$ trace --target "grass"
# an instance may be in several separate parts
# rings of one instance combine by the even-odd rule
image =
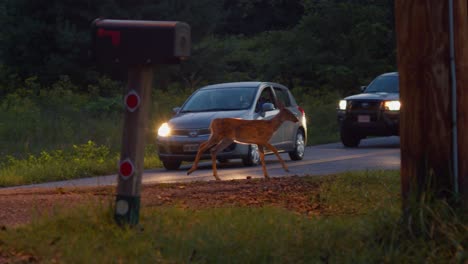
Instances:
[[[25,159],[19,159],[12,156],[7,157],[0,168],[0,187],[33,184],[38,183],[88,177],[99,175],[107,175],[117,173],[117,165],[120,157],[118,153],[105,146],[100,146],[89,140],[87,143],[79,145],[73,145],[71,150],[65,151],[60,150],[50,151],[43,151],[37,155],[30,155]],[[157,156],[154,145],[148,145],[146,149],[145,162],[145,168],[161,167],[161,162]]]
[[[468,260],[467,249],[468,245],[467,212],[457,212],[443,204],[433,205],[428,204],[417,206],[422,210],[429,232],[415,232],[415,226],[410,227],[400,220],[399,173],[394,171],[386,172],[369,172],[347,173],[320,179],[321,193],[319,198],[311,198],[311,202],[319,199],[328,213],[318,217],[309,217],[275,207],[254,208],[244,207],[231,207],[195,210],[174,206],[166,207],[142,208],[139,228],[119,228],[112,221],[113,209],[111,203],[84,205],[78,209],[58,210],[54,218],[37,218],[33,224],[19,228],[0,231],[0,253],[12,257],[26,256],[44,263],[464,263]],[[303,179],[317,181],[317,177],[307,177]]]

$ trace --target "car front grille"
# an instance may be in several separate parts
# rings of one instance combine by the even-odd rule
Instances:
[[[359,121],[359,117],[363,115],[364,119],[366,115],[368,122],[377,122],[381,119],[382,111],[381,113],[382,107],[382,101],[357,100],[351,100],[348,106],[347,113],[347,119],[355,122],[359,122],[366,125],[366,122]]]
[[[353,100],[355,101],[350,101],[349,111],[367,111],[372,112],[379,111],[381,108],[382,101],[371,101],[357,100]]]
[[[194,136],[209,135],[210,133],[210,129],[176,129],[172,131],[172,135],[179,136],[196,137]]]
[[[184,152],[183,147],[182,145],[170,145],[169,148],[169,153],[176,154],[196,154],[197,152],[198,151],[188,152]],[[222,152],[230,152],[234,150],[236,146],[236,143],[232,143],[232,144],[225,148]],[[209,153],[209,150],[208,150],[203,153]]]

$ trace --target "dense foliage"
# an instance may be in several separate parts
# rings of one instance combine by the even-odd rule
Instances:
[[[88,57],[90,42],[90,24],[96,17],[127,19],[162,20],[177,20],[189,23],[192,29],[192,58],[179,66],[169,67],[159,72],[156,87],[167,89],[170,83],[178,82],[188,87],[196,87],[202,84],[230,80],[276,80],[292,87],[299,85],[313,89],[324,86],[345,93],[349,93],[379,73],[395,69],[395,49],[393,17],[393,0],[222,0],[203,0],[193,1],[171,0],[104,0],[100,1],[78,0],[0,0],[0,24],[0,61],[3,65],[0,71],[0,97],[14,89],[13,82],[34,76],[43,84],[50,84],[56,81],[63,75],[69,76],[72,82],[78,84],[81,91],[86,93],[88,84],[96,84],[101,73],[110,74],[113,79],[125,80],[125,75],[120,72],[110,72],[97,68]]]
[[[153,143],[157,126],[171,115],[171,108],[180,105],[193,90],[205,84],[232,81],[265,80],[283,83],[291,88],[298,102],[305,110],[309,119],[308,139],[310,144],[330,142],[338,139],[334,112],[337,99],[356,90],[378,74],[395,69],[395,53],[393,15],[393,0],[200,0],[194,1],[172,0],[103,0],[99,1],[79,0],[0,0],[0,125],[0,167],[11,171],[12,158],[29,159],[31,154],[38,159],[43,151],[73,151],[73,146],[85,144],[89,141],[108,148],[113,153],[119,150],[121,133],[122,91],[125,87],[126,71],[97,67],[90,58],[91,24],[95,18],[184,21],[190,24],[192,35],[192,57],[179,65],[158,67],[155,76],[150,124],[147,130],[147,142]]]

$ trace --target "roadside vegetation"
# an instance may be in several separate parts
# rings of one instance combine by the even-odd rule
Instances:
[[[122,127],[122,116],[123,110],[122,95],[117,93],[110,97],[99,96],[99,90],[111,90],[121,91],[124,87],[120,83],[106,79],[102,79],[99,86],[89,86],[90,93],[77,92],[78,88],[68,79],[64,77],[50,88],[41,87],[36,78],[30,78],[21,83],[16,91],[0,99],[0,179],[0,186],[20,185],[101,175],[116,173],[120,150]],[[305,109],[309,123],[308,144],[319,144],[338,140],[338,134],[335,115],[335,111],[338,94],[324,90],[309,92],[304,88],[297,87],[293,91],[300,106]],[[193,90],[174,87],[168,91],[154,90],[149,126],[146,131],[146,139],[145,168],[163,167],[158,157],[155,142],[157,127],[171,116],[173,107],[180,106]]]
[[[92,3],[82,0],[67,3],[57,0],[50,0],[48,12],[41,11],[41,2],[27,0],[23,1],[5,0],[0,12],[0,23],[5,26],[0,29],[0,187],[115,173],[120,149],[122,128],[122,94],[125,88],[127,74],[125,70],[95,64],[88,55],[92,41],[90,24],[96,17],[147,20],[185,21],[191,26],[192,42],[191,57],[179,65],[167,65],[155,68],[150,122],[146,132],[147,151],[145,157],[145,166],[149,168],[159,167],[154,141],[158,126],[171,116],[172,108],[179,105],[196,89],[207,84],[235,81],[276,81],[289,87],[308,116],[308,145],[338,141],[338,133],[335,114],[336,103],[343,96],[354,93],[379,73],[396,70],[395,43],[392,0],[362,1],[261,0],[252,2],[240,0],[206,0],[179,2],[171,0],[145,1],[107,1]],[[17,17],[25,18],[21,23],[17,23]],[[258,16],[265,13],[269,16]]]
[[[306,215],[273,206],[258,207],[246,206],[223,206],[215,208],[189,208],[181,206],[142,207],[140,226],[133,228],[121,228],[114,223],[112,201],[85,205],[72,209],[56,208],[53,218],[37,217],[32,224],[12,229],[4,228],[0,232],[0,256],[14,260],[20,259],[48,263],[264,263],[463,263],[467,262],[468,230],[466,212],[453,210],[441,201],[435,203],[428,199],[416,206],[409,223],[401,221],[400,181],[398,171],[350,172],[328,177],[304,177],[299,180],[318,182],[320,197],[310,195],[308,202],[321,207],[319,215]]]

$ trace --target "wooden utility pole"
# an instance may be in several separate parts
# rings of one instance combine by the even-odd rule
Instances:
[[[459,175],[458,187],[460,192],[461,198],[465,208],[468,208],[468,4],[466,0],[458,0],[454,2],[454,28],[456,29],[454,37],[455,58],[454,59],[456,70],[456,74],[457,78],[456,83],[457,95],[458,131]]]
[[[466,64],[468,60],[468,21],[466,0],[453,0],[454,8],[450,9],[451,0],[395,0],[398,65],[400,80],[400,96],[402,107],[400,128],[401,150],[401,175],[403,202],[404,207],[408,206],[409,197],[419,199],[423,193],[429,191],[438,198],[446,198],[452,202],[459,198],[466,203],[467,198],[468,152],[468,129],[468,69]],[[453,10],[453,34],[450,33],[450,10]],[[452,96],[452,84],[455,84],[456,96]],[[451,56],[451,47],[454,47],[454,57]]]

